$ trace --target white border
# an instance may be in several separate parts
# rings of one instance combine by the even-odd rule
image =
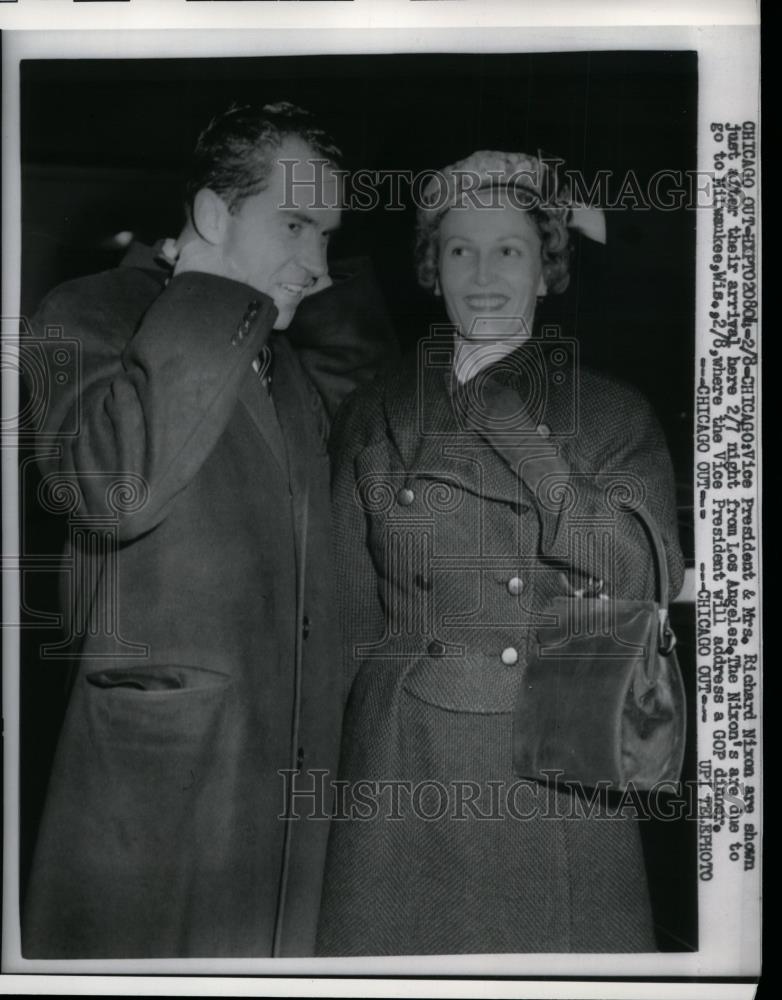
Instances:
[[[151,32],[131,30],[3,33],[3,132],[4,154],[3,219],[3,315],[18,315],[20,278],[20,176],[18,152],[18,59],[26,57],[149,57],[407,52],[595,51],[617,49],[697,49],[700,54],[701,130],[711,113],[724,120],[731,117],[724,106],[731,78],[743,82],[734,92],[747,99],[747,80],[757,79],[755,30],[691,26],[695,23],[756,24],[756,5],[747,2],[687,5],[673,2],[654,4],[654,11],[689,27],[572,28],[575,10],[580,21],[597,8],[597,24],[612,19],[641,26],[652,17],[645,5],[622,3],[509,4],[497,1],[480,6],[455,0],[409,4],[403,8],[408,27],[400,28],[400,3],[357,0],[351,4],[319,4],[319,22],[330,27],[297,31],[287,26],[311,19],[313,4],[263,4],[263,15],[255,4],[219,4],[221,19],[237,16],[249,24],[263,22],[267,30],[258,34],[245,30]],[[294,980],[287,986],[276,977],[294,973],[424,975],[545,975],[555,969],[558,976],[752,976],[757,969],[759,941],[750,941],[741,952],[739,966],[729,952],[660,955],[454,956],[446,958],[261,960],[161,960],[66,962],[14,962],[19,943],[15,862],[18,836],[7,824],[4,833],[4,970],[106,973],[118,971],[239,975],[275,974],[275,980],[223,982],[251,995],[268,986],[283,995],[304,991],[306,981]],[[141,0],[126,4],[79,4],[77,12],[57,0],[45,0],[48,25],[75,24],[88,15],[90,24],[168,25],[176,1],[157,5]],[[576,984],[541,983],[511,984],[494,982],[488,995],[581,996],[624,996],[613,983],[595,984],[584,993],[574,992]],[[18,552],[15,449],[3,448],[4,516],[3,551]],[[18,727],[14,711],[6,711],[5,815],[18,815]],[[23,0],[19,5],[0,5],[3,23],[32,26],[30,5]],[[202,24],[209,4],[191,3],[176,12],[177,23]],[[8,629],[3,636],[4,663],[18,665],[19,633]],[[698,328],[704,315],[702,272],[704,229],[698,226]],[[4,703],[13,708],[18,684],[15,670],[6,668],[3,681]],[[567,24],[571,27],[494,29],[483,26],[525,21],[532,10],[532,23]],[[14,414],[17,404],[15,378],[5,380],[2,415]],[[126,992],[138,992],[145,981],[87,979]],[[176,980],[185,992],[215,991],[214,980]],[[410,995],[387,983],[376,994],[372,981],[363,981],[361,995]],[[318,984],[330,995],[346,995],[347,984],[328,980]],[[457,981],[440,984],[449,996],[465,995]],[[720,1000],[717,984],[699,984],[706,992],[693,993]],[[16,607],[19,595],[10,587],[3,589],[6,606]],[[433,995],[424,981],[413,986],[413,995]],[[39,978],[14,979],[15,992]],[[86,981],[69,979],[62,981],[84,991]],[[45,990],[52,993],[61,980],[45,980]],[[661,986],[635,995],[661,996]],[[452,29],[430,27],[448,21]],[[359,22],[363,29],[342,27]],[[457,25],[470,25],[468,34]]]
[[[552,0],[426,0],[298,0],[294,2],[274,2],[270,0],[245,0],[241,2],[194,2],[190,0],[131,0],[121,3],[75,2],[71,0],[21,0],[17,3],[0,3],[0,28],[18,29],[74,30],[81,29],[211,29],[229,26],[270,29],[294,27],[310,30],[316,21],[319,27],[343,29],[362,28],[375,30],[402,27],[406,30],[456,28],[473,30],[494,27],[532,27],[692,26],[758,25],[760,5],[752,0]]]

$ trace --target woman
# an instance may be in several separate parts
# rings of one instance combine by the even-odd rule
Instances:
[[[601,239],[602,215],[573,209],[552,171],[534,157],[483,151],[446,169],[431,181],[418,215],[418,273],[420,284],[442,297],[452,328],[449,335],[432,334],[413,357],[349,399],[333,430],[335,510],[349,697],[343,738],[340,794],[331,836],[319,933],[320,953],[377,955],[491,952],[648,951],[656,949],[636,821],[607,814],[606,802],[580,811],[570,791],[545,781],[520,781],[513,768],[513,722],[522,676],[547,607],[555,596],[570,593],[652,599],[655,576],[649,543],[631,516],[619,514],[607,499],[616,483],[641,491],[665,538],[673,591],[682,583],[671,468],[660,427],[639,393],[576,366],[575,354],[562,336],[531,338],[537,297],[567,287],[569,226]],[[613,531],[610,551],[585,541],[584,527],[607,523]]]

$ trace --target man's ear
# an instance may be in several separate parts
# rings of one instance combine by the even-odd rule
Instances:
[[[221,197],[209,188],[202,188],[197,192],[193,203],[192,218],[192,223],[199,236],[212,245],[221,245],[225,238],[230,213],[228,207]]]

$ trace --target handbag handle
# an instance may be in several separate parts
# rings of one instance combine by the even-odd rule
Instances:
[[[643,526],[650,540],[656,566],[656,574],[657,596],[659,624],[658,629],[658,647],[661,654],[667,656],[672,652],[676,644],[676,637],[670,625],[668,605],[669,601],[669,573],[663,540],[656,522],[647,508],[643,504],[628,511],[635,515]]]

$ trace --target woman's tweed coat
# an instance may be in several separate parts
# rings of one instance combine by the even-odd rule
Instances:
[[[525,357],[551,358],[544,345],[524,347],[518,375],[507,376],[508,364],[497,365],[472,403],[451,387],[450,347],[424,342],[418,354],[348,400],[334,428],[336,543],[345,635],[348,701],[339,777],[348,783],[331,833],[319,932],[319,951],[324,954],[616,951],[654,951],[655,942],[637,823],[632,817],[608,818],[606,806],[580,819],[569,794],[539,784],[517,783],[512,764],[513,715],[532,625],[553,596],[566,592],[562,569],[569,565],[570,586],[583,586],[590,575],[602,577],[604,593],[635,599],[654,597],[654,569],[647,541],[632,517],[616,510],[610,484],[644,497],[665,538],[674,593],[681,587],[683,568],[677,537],[672,471],[663,435],[646,401],[633,389],[586,371],[554,379],[544,359],[542,382],[531,383]],[[577,540],[607,518],[616,533],[611,562],[596,565],[594,552]],[[600,724],[600,706],[586,706]]]

